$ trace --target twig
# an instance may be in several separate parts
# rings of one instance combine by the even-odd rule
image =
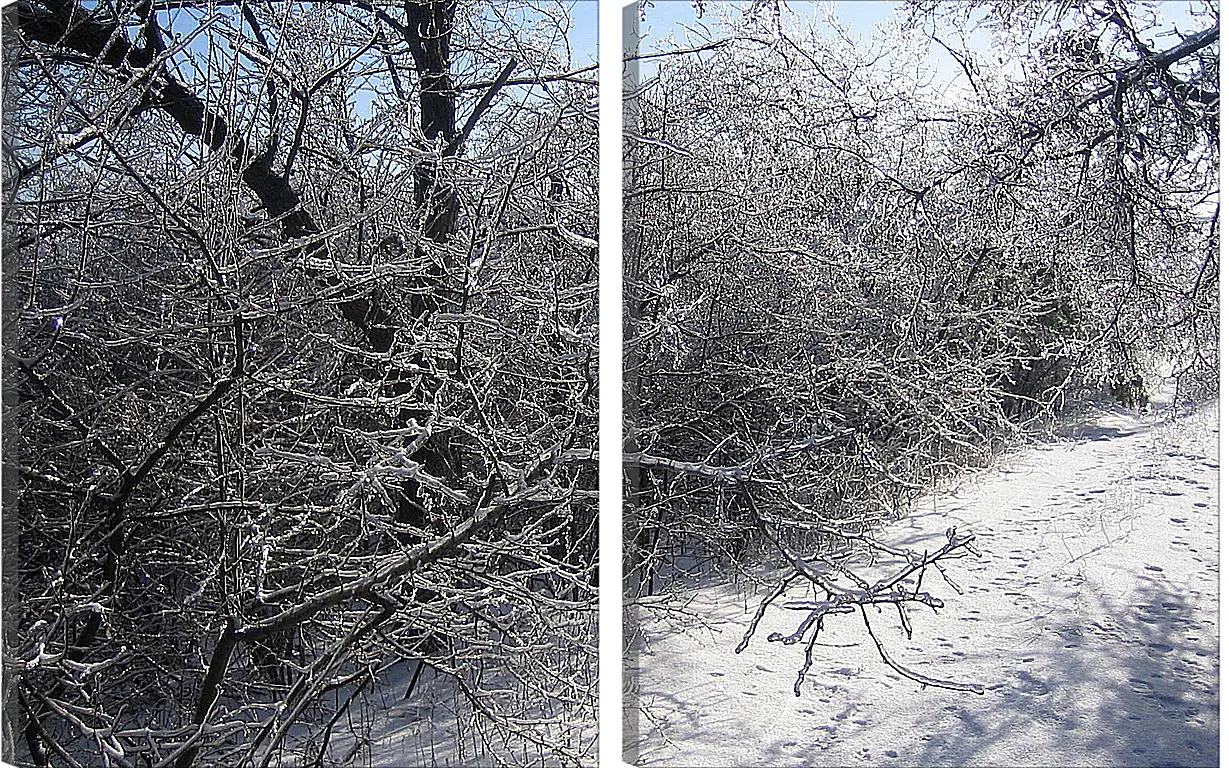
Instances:
[[[745,650],[764,615],[769,605],[783,594],[791,583],[802,574],[798,571],[795,571],[781,580],[775,590],[766,599],[762,601],[746,633],[735,649],[736,654]]]
[[[917,682],[927,685],[954,690],[972,692],[980,695],[984,693],[984,688],[979,684],[940,680],[926,676],[908,669],[891,658],[887,653],[882,643],[874,632],[864,605],[859,605],[860,610],[867,630],[884,662],[893,669],[902,675]]]
[[[796,697],[801,697],[801,687],[807,673],[812,665],[813,655],[813,651],[819,632],[822,628],[822,618],[815,623],[813,632],[805,650],[804,662],[797,675],[793,688],[794,693]]]

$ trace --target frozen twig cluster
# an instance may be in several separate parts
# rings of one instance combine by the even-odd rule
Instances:
[[[788,570],[775,587],[761,602],[736,652],[746,649],[770,606],[785,599],[791,586],[798,582],[810,583],[824,597],[820,600],[789,600],[787,609],[805,611],[805,617],[789,635],[775,632],[768,635],[767,640],[787,646],[806,641],[805,655],[794,686],[794,695],[801,696],[804,679],[812,665],[814,648],[826,616],[858,613],[882,660],[902,676],[928,686],[983,693],[982,685],[937,679],[909,669],[892,658],[871,624],[868,607],[880,612],[887,608],[896,615],[907,637],[912,638],[913,628],[909,613],[910,606],[917,605],[936,611],[945,606],[943,600],[923,589],[923,581],[929,569],[959,593],[960,588],[949,578],[942,565],[946,561],[977,553],[973,535],[957,533],[954,527],[946,531],[946,540],[937,550],[919,552],[886,544],[865,532],[852,532],[833,525],[760,516],[768,534],[789,562]],[[845,542],[840,554],[820,553],[808,558],[801,556],[776,536],[776,530],[782,527],[799,527],[821,532]],[[897,564],[888,574],[872,581],[856,572],[848,563],[856,544],[871,554],[870,564],[882,567]]]

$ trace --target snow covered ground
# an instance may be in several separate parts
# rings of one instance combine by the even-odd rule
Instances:
[[[425,667],[409,700],[403,696],[416,670],[417,661],[402,661],[394,663],[380,675],[375,690],[356,700],[336,726],[323,765],[352,765],[376,768],[414,768],[420,766],[447,768],[486,768],[509,765],[559,766],[565,765],[596,763],[597,722],[591,709],[579,708],[565,710],[560,704],[538,696],[538,718],[506,721],[513,731],[496,729],[477,715],[452,678]],[[509,675],[500,675],[511,697],[514,688],[525,684]],[[522,691],[517,694],[521,700],[532,700],[532,695]]]
[[[1017,451],[948,492],[933,495],[883,533],[884,541],[934,551],[950,525],[975,533],[982,556],[955,561],[947,568],[963,595],[934,579],[926,584],[947,603],[940,612],[912,610],[914,637],[908,641],[891,614],[873,615],[877,632],[896,661],[931,677],[983,684],[985,695],[927,688],[901,677],[881,662],[858,615],[829,617],[798,698],[791,691],[802,657],[801,644],[789,648],[764,640],[770,632],[795,630],[800,614],[772,607],[747,650],[733,654],[767,585],[711,583],[683,590],[671,599],[690,616],[653,611],[641,620],[647,642],[630,671],[640,707],[626,715],[628,762],[662,766],[849,765],[1212,766],[1219,760],[1217,416],[1213,407],[1171,420],[1164,409],[1143,417],[1119,408],[1101,408],[1090,420],[1040,444]]]

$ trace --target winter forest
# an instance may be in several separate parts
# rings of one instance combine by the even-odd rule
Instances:
[[[629,15],[624,74],[625,584],[625,761],[645,765],[1212,765],[1218,761],[1216,434],[1219,357],[1219,16],[1215,2],[906,2],[893,5],[754,1],[740,4],[644,2]]]
[[[622,553],[622,644],[600,650],[623,658],[623,760],[638,765],[1214,765],[1218,763],[1219,7],[1215,0],[905,0],[893,3],[641,0],[625,9],[620,101],[598,100],[597,3],[584,0],[14,0],[3,9],[0,615],[0,759],[17,767],[597,766],[599,625],[597,552]],[[622,184],[622,262],[600,287],[622,297],[621,333],[599,333],[599,220],[618,231],[618,211],[599,210],[599,114],[622,118],[622,166],[600,184]],[[599,536],[598,504],[622,495],[622,536]],[[621,343],[622,365],[598,366],[599,348]],[[599,419],[599,381],[623,406]],[[622,488],[598,480],[599,464],[622,472]],[[597,455],[599,431],[624,447]]]
[[[597,72],[594,34],[579,35],[573,3],[538,1],[18,0],[4,15],[4,714],[4,759],[21,766],[573,765],[593,763],[596,733]]]

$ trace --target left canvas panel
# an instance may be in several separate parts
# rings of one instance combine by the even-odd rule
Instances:
[[[3,219],[3,759],[18,766],[588,765],[597,763],[597,139],[596,2],[266,2],[64,2],[10,4],[4,14]]]

